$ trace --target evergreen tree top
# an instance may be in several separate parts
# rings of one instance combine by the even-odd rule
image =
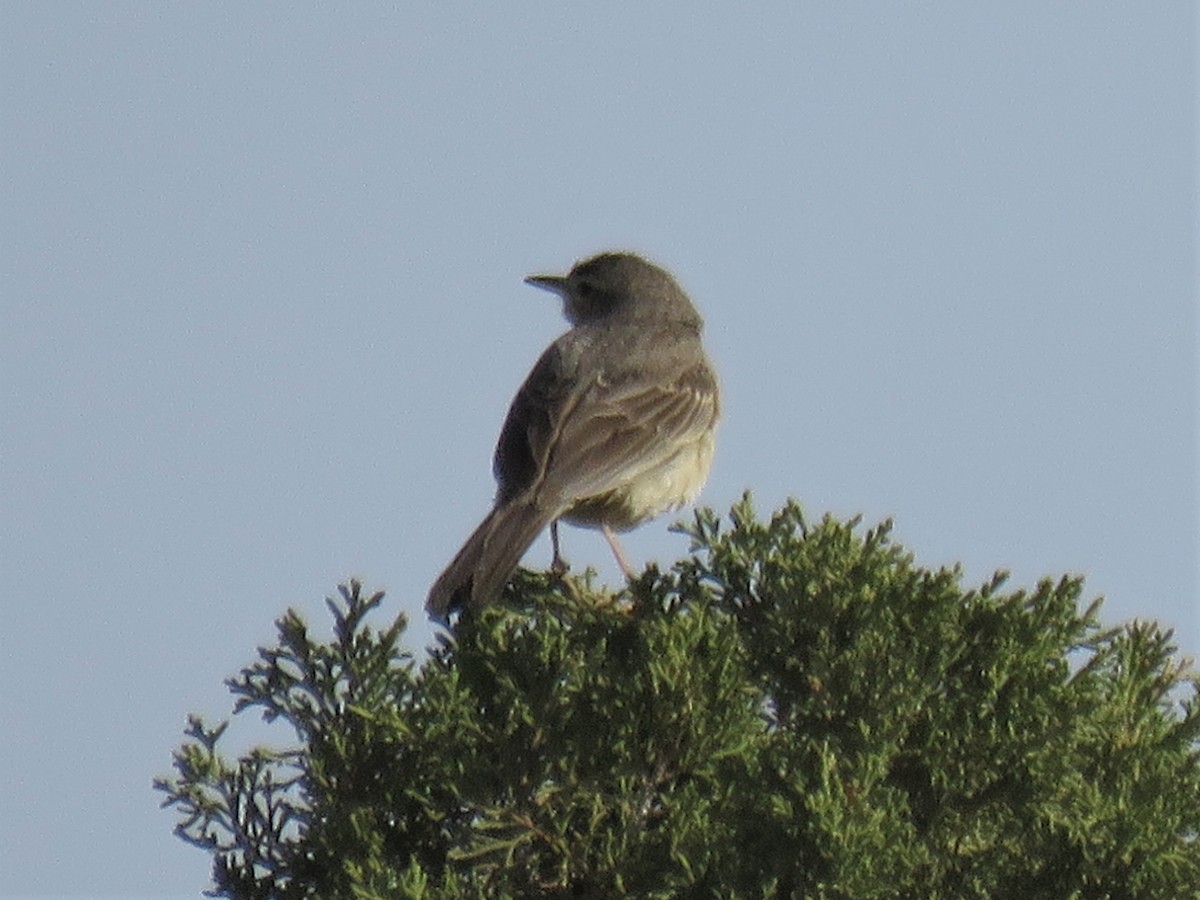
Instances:
[[[652,567],[617,595],[594,590],[589,579],[521,571],[497,606],[462,620],[420,666],[400,646],[405,617],[377,631],[365,619],[383,600],[352,581],[330,605],[334,638],[317,642],[294,611],[278,620],[279,641],[229,682],[239,713],[255,710],[293,726],[296,744],[228,759],[218,749],[224,729],[193,716],[172,777],[155,782],[181,817],[176,832],[214,855],[214,895],[243,898],[545,897],[1088,898],[1200,897],[1200,682],[1176,656],[1170,634],[1149,622],[1102,628],[1098,601],[1080,610],[1081,579],[1045,580],[1030,590],[1006,590],[1004,575],[967,590],[957,569],[926,570],[890,539],[888,523],[869,529],[828,517],[811,526],[795,503],[760,521],[746,498],[723,520],[702,509],[687,528],[692,550],[667,573]]]

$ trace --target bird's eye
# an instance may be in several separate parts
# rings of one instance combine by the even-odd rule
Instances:
[[[590,296],[594,291],[594,285],[588,280],[585,279],[580,281],[576,289],[577,294],[582,297]]]

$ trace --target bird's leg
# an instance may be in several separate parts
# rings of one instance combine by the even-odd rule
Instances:
[[[601,524],[601,530],[611,549],[618,564],[626,578],[633,578],[635,574],[626,559],[622,548],[615,533],[605,524]]]
[[[562,557],[560,553],[560,546],[558,534],[558,520],[554,520],[551,524],[550,529],[550,535],[552,544],[553,554],[551,565],[551,571],[560,577],[569,571],[569,565]]]

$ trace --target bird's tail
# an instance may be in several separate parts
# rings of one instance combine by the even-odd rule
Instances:
[[[555,515],[529,502],[514,501],[493,509],[471,535],[431,588],[426,603],[426,609],[434,619],[445,621],[450,612],[466,607],[478,608],[496,599],[528,548],[544,528],[554,519]]]

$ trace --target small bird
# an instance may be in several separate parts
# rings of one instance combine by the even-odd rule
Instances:
[[[601,529],[626,575],[632,574],[615,535],[697,498],[710,470],[720,407],[718,381],[701,344],[703,321],[673,276],[635,254],[607,252],[577,263],[566,276],[532,275],[525,282],[559,295],[570,329],[546,348],[512,401],[495,450],[493,468],[499,486],[492,509],[432,586],[426,605],[431,616],[444,622],[452,610],[481,607],[497,598],[531,543],[550,525],[556,571],[566,571],[558,552],[557,521]]]

